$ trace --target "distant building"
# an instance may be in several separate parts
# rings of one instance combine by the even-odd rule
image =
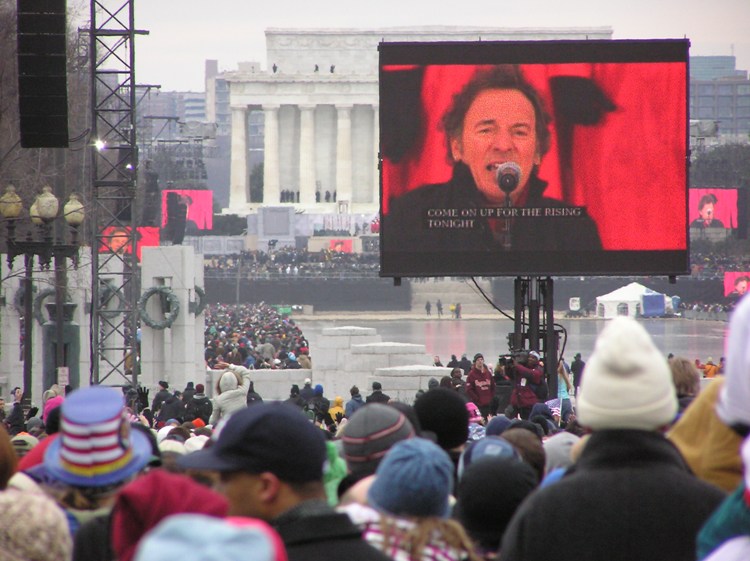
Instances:
[[[295,207],[323,213],[377,213],[379,202],[379,174],[377,164],[379,140],[378,44],[382,41],[440,41],[590,39],[612,39],[611,27],[514,29],[510,28],[464,28],[437,26],[432,27],[365,29],[266,29],[267,60],[263,70],[255,63],[244,63],[234,72],[220,72],[212,61],[207,66],[207,89],[208,117],[215,115],[218,125],[217,140],[224,130],[219,121],[228,107],[231,113],[231,173],[228,212],[244,214],[253,212],[261,205],[279,205],[283,194],[294,200]],[[249,177],[259,163],[264,165],[262,201],[251,201]],[[225,100],[225,84],[229,89],[229,105]]]
[[[746,70],[739,70],[735,68],[736,61],[734,56],[718,56],[702,57],[690,57],[690,119],[716,122],[718,126],[718,141],[748,141],[750,132],[750,81]]]

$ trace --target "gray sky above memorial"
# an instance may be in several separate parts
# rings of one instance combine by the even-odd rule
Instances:
[[[136,28],[149,30],[151,35],[139,37],[136,43],[136,76],[139,83],[160,84],[164,91],[204,91],[204,59],[218,59],[220,70],[234,70],[238,61],[260,61],[265,71],[266,60],[264,31],[268,28],[370,28],[439,25],[501,27],[569,27],[610,26],[616,39],[690,38],[691,56],[736,55],[738,69],[750,70],[750,36],[747,32],[747,24],[750,19],[750,2],[746,0],[637,0],[609,2],[598,0],[529,0],[525,2],[496,0],[476,0],[462,4],[449,3],[437,4],[431,0],[382,0],[378,2],[352,4],[350,0],[327,0],[323,2],[285,0],[263,3],[229,0],[207,3],[203,0],[148,0],[136,2]]]

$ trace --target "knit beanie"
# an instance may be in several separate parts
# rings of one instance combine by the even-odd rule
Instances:
[[[725,382],[721,391],[716,409],[718,417],[729,427],[740,425],[750,426],[750,380],[748,373],[750,366],[750,347],[748,343],[750,339],[750,298],[742,297],[731,316],[728,333],[728,347],[726,362]],[[586,372],[588,374],[588,366]]]
[[[377,403],[370,403],[360,408],[354,413],[344,429],[342,440],[344,457],[351,473],[358,475],[371,475],[391,447],[398,442],[415,436],[414,428],[404,415],[394,408],[388,405]]]
[[[581,425],[595,430],[604,429],[628,429],[655,430],[673,421],[678,409],[676,393],[669,365],[644,328],[636,320],[626,317],[619,317],[610,321],[598,337],[581,385],[577,406],[578,420]]]
[[[9,488],[0,493],[0,559],[11,561],[57,561],[70,559],[72,552],[72,542],[65,513],[46,495]]]
[[[453,510],[453,516],[464,526],[470,537],[485,549],[497,550],[504,532],[516,510],[526,497],[537,487],[537,477],[534,471],[529,465],[514,458],[500,457],[486,457],[468,467],[458,484],[456,494],[456,503]]]
[[[487,425],[486,430],[486,436],[500,435],[509,427],[512,421],[507,417],[503,413],[492,418]]]
[[[314,395],[318,396],[322,396],[324,392],[324,389],[322,385],[321,384],[317,384],[314,388]]]
[[[423,431],[430,431],[436,434],[438,444],[444,449],[448,450],[464,444],[468,438],[469,415],[463,399],[457,392],[444,388],[438,388],[427,392],[415,402],[414,407],[420,422]]]
[[[433,377],[428,380],[428,390],[431,390],[436,388],[439,387],[439,381],[435,378]]]
[[[501,437],[497,436],[487,436],[480,440],[469,443],[459,457],[459,462],[457,468],[457,475],[460,480],[465,472],[472,464],[481,459],[486,458],[509,458],[519,462],[522,461],[520,455],[512,445]]]
[[[183,475],[174,474],[158,468],[138,478],[121,489],[112,511],[111,524],[111,545],[118,561],[132,561],[136,548],[142,537],[164,519],[172,515],[182,513],[197,513],[222,518],[228,513],[228,502],[223,496]],[[177,559],[181,557],[174,552],[170,558]],[[206,534],[201,531],[202,540],[206,540]]]
[[[205,389],[204,385],[199,383],[195,386],[195,390],[197,394],[203,394],[205,390]]]
[[[574,462],[571,453],[574,444],[581,439],[577,436],[568,432],[561,432],[552,436],[543,442],[543,446],[545,451],[545,471],[548,473],[557,468],[569,468]]]
[[[431,517],[447,517],[449,513],[449,498],[453,485],[453,464],[446,452],[430,441],[420,438],[415,438],[399,442],[393,446],[379,466],[367,495],[369,504],[377,509],[396,516]]]
[[[177,514],[166,519],[144,538],[138,548],[135,557],[135,561],[160,561],[164,559],[189,559],[193,561],[242,561],[248,559],[259,561],[287,561],[288,557],[282,542],[277,533],[264,522],[254,519],[243,519],[231,518],[222,520],[198,514]]]

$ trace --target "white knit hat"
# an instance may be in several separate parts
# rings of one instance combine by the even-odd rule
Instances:
[[[726,425],[750,425],[750,360],[750,298],[743,297],[733,312],[729,323],[725,379],[716,408],[719,417]]]
[[[578,420],[584,426],[593,429],[630,429],[653,430],[666,425],[673,421],[678,409],[675,389],[669,365],[644,328],[635,320],[625,317],[619,317],[610,321],[597,339],[594,351],[586,366],[577,403]]]

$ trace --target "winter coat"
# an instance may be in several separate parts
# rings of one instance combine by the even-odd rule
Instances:
[[[350,419],[355,412],[360,408],[365,405],[365,403],[362,398],[361,393],[356,395],[351,397],[353,398],[347,402],[345,408],[345,416]]]
[[[513,381],[514,385],[511,395],[511,404],[515,407],[531,407],[539,401],[530,384],[540,384],[543,380],[544,373],[539,365],[533,369],[517,363],[514,367]]]
[[[167,389],[160,389],[154,397],[152,404],[151,411],[152,409],[153,414],[157,414],[162,404],[168,397],[172,395]]]
[[[246,401],[250,385],[250,371],[241,366],[231,365],[220,377],[217,390],[218,395],[213,398],[213,412],[211,416],[209,424],[214,425],[223,417],[231,413],[244,408],[247,406]]]
[[[742,480],[743,466],[739,451],[743,438],[718,418],[715,409],[725,379],[719,376],[700,392],[666,435],[676,445],[696,476],[729,492],[733,491]]]
[[[25,421],[23,409],[21,402],[15,402],[12,407],[11,412],[4,421],[8,427],[8,431],[11,436],[13,436],[25,430]]]
[[[192,421],[199,418],[206,424],[208,424],[213,411],[213,405],[210,399],[203,393],[196,393],[186,406],[185,417],[185,421]]]
[[[382,392],[382,390],[374,390],[366,399],[366,403],[383,403],[387,404],[390,400],[390,396]]]
[[[344,560],[371,561],[392,561],[390,558],[370,545],[362,538],[360,529],[354,525],[347,514],[336,512],[323,501],[308,501],[295,507],[289,512],[283,514],[270,522],[279,534],[286,548],[289,561],[330,561],[333,552],[337,558]]]
[[[694,561],[696,557],[696,537],[700,528],[725,497],[721,490],[696,478],[672,443],[659,433],[639,430],[601,430],[592,434],[575,466],[558,482],[541,489],[528,497],[516,512],[503,537],[499,560],[547,561],[552,557],[557,561]]]
[[[472,402],[479,407],[489,406],[495,394],[495,382],[493,376],[485,365],[481,371],[474,367],[469,372],[465,386],[466,393]]]
[[[300,354],[297,358],[297,361],[302,369],[308,369],[308,370],[312,369],[311,359],[308,355],[304,354]]]
[[[184,404],[181,400],[171,394],[161,406],[159,413],[157,417],[157,422],[165,423],[167,421],[171,419],[176,419],[181,422],[184,420]]]
[[[343,398],[340,396],[336,396],[333,404],[329,409],[329,413],[334,421],[338,413],[341,413],[342,416],[344,416],[345,412],[343,405]]]

